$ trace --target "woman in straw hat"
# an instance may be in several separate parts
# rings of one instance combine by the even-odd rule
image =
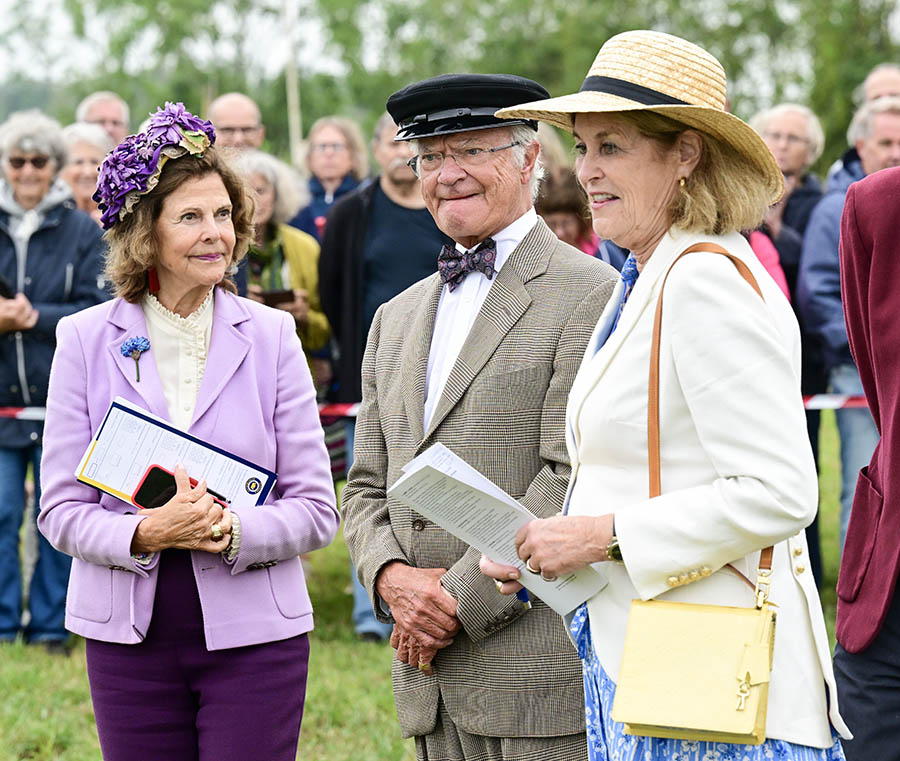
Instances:
[[[598,323],[569,397],[567,420],[572,473],[565,515],[531,522],[517,535],[517,550],[528,571],[553,579],[593,563],[609,583],[575,612],[569,626],[583,660],[588,736],[592,759],[678,759],[682,760],[844,759],[838,736],[851,737],[839,713],[823,615],[808,561],[804,527],[815,517],[818,488],[799,388],[800,352],[798,326],[787,300],[754,255],[740,231],[755,228],[783,190],[782,176],[767,146],[751,128],[725,111],[726,76],[716,58],[681,38],[644,30],[615,35],[602,47],[579,93],[504,109],[498,115],[542,120],[575,132],[577,174],[589,197],[594,232],[630,250],[620,283]],[[764,743],[755,745],[631,736],[611,715],[631,603],[636,598],[753,608],[756,597],[741,575],[755,579],[761,549],[774,544],[770,581],[778,616]],[[648,379],[656,302],[669,269],[659,351],[660,489],[648,496]],[[510,593],[518,589],[519,570],[482,559],[482,569]],[[677,693],[679,684],[659,684],[660,691]]]

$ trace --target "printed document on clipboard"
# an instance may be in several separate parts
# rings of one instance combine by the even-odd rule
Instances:
[[[442,444],[436,443],[403,467],[404,474],[388,489],[388,495],[395,498],[496,561],[517,566],[521,573],[518,581],[563,617],[606,586],[608,580],[593,567],[589,566],[551,581],[527,572],[523,562],[517,557],[514,540],[519,528],[537,517],[504,491]]]
[[[173,472],[176,464],[182,464],[192,479],[206,479],[209,489],[224,497],[231,507],[250,507],[263,504],[277,480],[275,473],[184,432],[136,405],[120,397],[115,397],[99,429],[84,454],[75,472],[76,479],[133,505],[132,496],[150,466],[156,465]]]

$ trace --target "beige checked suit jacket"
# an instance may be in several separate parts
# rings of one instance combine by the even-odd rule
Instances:
[[[581,665],[566,635],[561,619],[538,599],[527,613],[515,596],[502,596],[478,568],[479,553],[399,502],[386,498],[386,491],[401,474],[401,467],[436,441],[443,443],[539,516],[550,516],[561,510],[570,472],[563,429],[567,396],[590,335],[619,277],[613,268],[559,241],[540,218],[499,271],[450,375],[428,430],[423,430],[427,362],[442,285],[437,273],[415,284],[379,309],[372,324],[362,368],[363,398],[355,433],[355,461],[343,494],[344,534],[362,582],[375,601],[374,582],[382,567],[396,559],[421,568],[447,567],[442,584],[456,598],[463,629],[451,646],[437,652],[433,678],[395,660],[393,666],[394,696],[404,737],[427,735],[434,729],[440,695],[455,723],[466,732],[495,737],[518,736],[550,737],[585,731]]]

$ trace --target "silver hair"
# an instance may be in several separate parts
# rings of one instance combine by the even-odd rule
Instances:
[[[37,109],[30,109],[13,113],[0,127],[0,157],[6,159],[13,150],[30,153],[35,153],[48,156],[54,163],[57,173],[66,162],[67,151],[60,124]]]
[[[111,151],[114,146],[113,141],[102,127],[96,124],[81,122],[76,122],[63,128],[62,135],[68,150],[80,142],[88,143],[96,148],[105,155]]]
[[[900,64],[889,62],[882,62],[871,69],[863,82],[858,85],[854,90],[852,94],[852,100],[855,105],[860,106],[866,101],[866,88],[872,77],[883,72],[892,72],[900,74]]]
[[[509,130],[511,142],[519,142],[512,149],[517,165],[521,168],[525,167],[527,149],[533,143],[539,143],[536,132],[529,125],[513,125]],[[530,188],[532,202],[536,201],[540,193],[541,182],[546,174],[539,151],[530,179]]]
[[[854,148],[858,142],[868,139],[872,132],[872,120],[875,115],[886,113],[900,115],[900,97],[891,96],[865,102],[855,113],[848,128],[847,135],[848,144]]]
[[[110,91],[97,91],[86,96],[79,104],[76,109],[76,122],[88,122],[87,115],[91,108],[97,103],[105,101],[114,101],[122,108],[123,118],[126,128],[130,125],[130,110],[128,104],[117,93]]]
[[[229,152],[228,161],[249,185],[249,175],[260,174],[275,189],[275,203],[271,222],[275,224],[286,223],[304,206],[309,202],[309,195],[305,184],[297,172],[288,165],[267,153],[252,148],[238,152]]]
[[[375,123],[373,130],[373,145],[377,145],[380,141],[385,128],[396,126],[389,112],[384,112]]]
[[[798,113],[806,117],[807,158],[805,168],[811,166],[821,155],[824,149],[825,136],[820,121],[812,110],[801,104],[785,102],[759,112],[750,119],[749,125],[762,136],[774,119],[789,113]]]
[[[511,148],[516,164],[520,169],[525,167],[527,149],[533,143],[538,142],[537,133],[527,125],[514,125],[507,127],[500,125],[495,129],[507,129],[509,142],[520,143]],[[542,181],[545,175],[545,169],[541,161],[540,152],[535,162],[529,184],[532,203],[538,198]],[[414,153],[419,153],[419,140],[411,140],[410,144]]]

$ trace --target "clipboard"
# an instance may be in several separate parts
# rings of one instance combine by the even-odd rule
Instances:
[[[173,471],[176,464],[183,464],[192,479],[206,479],[209,488],[225,498],[230,507],[249,507],[262,505],[272,490],[277,478],[276,473],[185,432],[138,406],[117,396],[111,404],[99,428],[83,455],[74,474],[77,480],[133,505],[132,497],[149,467],[154,464]]]

